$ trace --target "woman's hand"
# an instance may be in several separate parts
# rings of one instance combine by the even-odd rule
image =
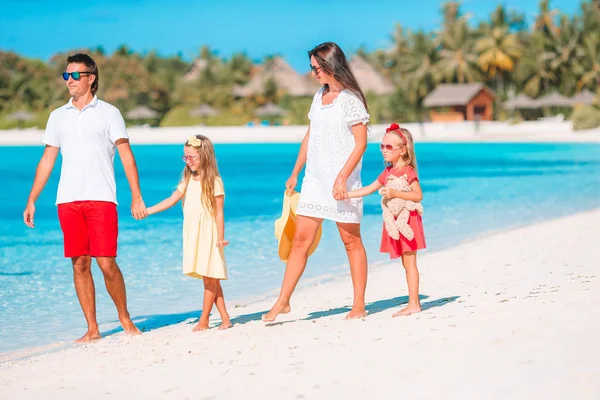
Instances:
[[[398,197],[397,194],[398,193],[397,190],[385,187],[383,188],[382,188],[380,193],[384,199],[390,199]]]
[[[286,188],[286,191],[289,195],[294,190],[297,184],[297,176],[293,175],[291,175],[288,179],[285,184]]]
[[[346,178],[345,178],[338,176],[334,183],[332,194],[334,198],[335,199],[339,201],[340,200],[344,200],[348,198],[347,194],[346,183]]]
[[[222,239],[223,240],[218,240],[216,246],[217,247],[224,247],[228,245],[229,243],[229,241]]]

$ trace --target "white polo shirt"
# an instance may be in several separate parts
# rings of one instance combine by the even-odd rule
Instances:
[[[128,139],[125,123],[119,109],[101,100],[94,96],[93,100],[80,111],[72,103],[72,99],[65,105],[53,111],[50,115],[42,142],[53,147],[59,147],[62,155],[62,168],[58,188],[56,204],[67,203],[77,201],[106,201],[116,203],[116,186],[114,172],[114,159],[116,148],[115,142],[123,138]]]

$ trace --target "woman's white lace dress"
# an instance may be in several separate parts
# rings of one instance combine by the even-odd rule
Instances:
[[[339,201],[334,200],[332,192],[335,180],[355,147],[355,141],[351,131],[351,126],[358,123],[367,124],[369,120],[369,116],[362,101],[354,94],[348,90],[342,91],[332,103],[327,105],[322,104],[323,88],[314,97],[308,116],[310,120],[310,127],[305,174],[301,188],[301,193],[296,214],[347,223],[360,223],[363,211],[363,204],[361,198]],[[347,179],[347,190],[351,191],[361,187],[361,160]]]

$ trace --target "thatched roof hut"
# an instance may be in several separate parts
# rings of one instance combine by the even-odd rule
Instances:
[[[491,90],[481,83],[469,83],[465,84],[440,84],[430,93],[423,99],[423,105],[427,107],[438,107],[461,106],[465,106],[478,94],[483,91],[485,91],[493,97],[495,97]]]
[[[155,111],[146,106],[139,106],[131,110],[126,113],[126,118],[132,120],[139,120],[152,119],[157,118],[159,114]]]
[[[292,96],[313,96],[319,87],[317,83],[312,81],[308,78],[298,73],[281,57],[275,57],[264,64],[250,80],[246,86],[234,88],[234,95],[241,97],[245,97],[254,94],[260,94],[264,92],[266,82],[271,78],[278,87]]]
[[[523,93],[521,93],[514,98],[507,101],[503,104],[505,108],[512,109],[537,109],[541,107],[538,101],[529,97]]]
[[[265,117],[274,116],[281,116],[287,114],[287,111],[279,106],[273,103],[270,102],[266,104],[255,109],[254,112],[257,116]]]
[[[553,92],[548,94],[537,99],[538,104],[543,107],[569,107],[572,105],[572,101],[567,97],[562,95],[557,92]]]
[[[582,104],[585,105],[593,105],[596,100],[596,95],[592,92],[586,89],[574,95],[571,99],[571,104],[574,105]]]
[[[391,95],[395,90],[395,88],[391,81],[382,75],[362,57],[356,55],[351,58],[350,65],[352,70],[361,88],[365,93],[370,92],[376,95]]]
[[[34,119],[35,115],[29,111],[21,110],[22,111],[18,111],[8,114],[6,117],[7,120],[20,121],[18,122],[30,121]]]
[[[219,111],[211,107],[211,106],[207,104],[203,104],[189,111],[189,115],[192,116],[204,117],[215,116],[219,114]]]
[[[450,108],[450,111],[444,112],[438,112],[432,111],[431,116],[433,122],[443,122],[481,119],[482,120],[491,120],[493,117],[493,105],[495,98],[495,94],[485,85],[481,83],[470,83],[466,84],[440,84],[430,93],[423,99],[423,106],[430,108]]]

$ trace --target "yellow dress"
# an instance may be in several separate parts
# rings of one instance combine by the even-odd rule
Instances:
[[[201,182],[191,179],[185,189],[186,183],[180,183],[177,188],[180,192],[185,193],[183,212],[184,216],[183,229],[183,273],[188,276],[198,278],[208,277],[223,280],[227,280],[227,273],[223,247],[216,247],[218,237],[216,221],[212,213],[205,209],[201,199],[202,187]],[[218,177],[215,181],[215,196],[225,195],[222,180]]]

